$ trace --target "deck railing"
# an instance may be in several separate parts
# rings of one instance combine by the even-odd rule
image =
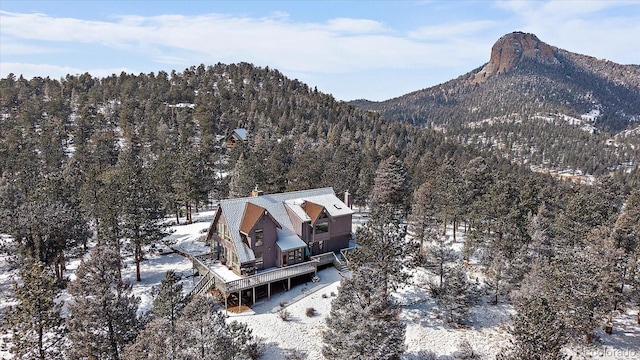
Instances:
[[[332,252],[329,252],[312,256],[309,258],[318,260],[318,266],[326,265],[329,264],[333,263],[335,258],[335,254]]]
[[[226,293],[234,292],[252,288],[258,286],[310,273],[317,271],[318,260],[314,260],[306,262],[272,270],[228,282],[225,283]]]
[[[214,284],[216,279],[214,275],[211,271],[208,271],[196,285],[190,293],[191,296],[195,296],[208,291]]]
[[[205,261],[212,258],[205,255],[191,257],[195,266],[203,277],[196,285],[190,293],[193,296],[197,295],[210,290],[214,286],[223,293],[227,293],[235,292],[278,281],[310,273],[316,272],[319,261],[316,259],[302,263],[266,271],[258,274],[230,281],[226,281],[206,264]]]

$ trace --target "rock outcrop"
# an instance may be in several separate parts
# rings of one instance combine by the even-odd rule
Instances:
[[[502,37],[492,46],[490,61],[475,75],[474,82],[482,82],[494,75],[503,73],[516,67],[524,59],[533,59],[542,63],[549,64],[557,64],[559,63],[554,54],[554,49],[549,45],[541,41],[533,34],[518,32],[513,32]]]

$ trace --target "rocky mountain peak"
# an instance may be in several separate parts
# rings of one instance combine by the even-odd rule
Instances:
[[[553,48],[549,45],[539,40],[534,34],[519,32],[513,32],[502,37],[493,45],[489,62],[475,75],[475,82],[480,82],[484,81],[493,75],[500,74],[515,68],[523,59],[533,59],[542,63],[551,64],[558,64],[559,62],[555,57]]]

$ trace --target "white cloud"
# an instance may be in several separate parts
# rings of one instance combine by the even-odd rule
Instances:
[[[327,30],[343,33],[363,34],[378,33],[388,32],[389,30],[381,23],[377,21],[362,19],[338,18],[327,21]]]
[[[442,43],[433,44],[395,32],[376,21],[364,19],[336,18],[324,23],[292,23],[285,16],[265,18],[236,17],[217,14],[210,14],[194,16],[170,15],[152,17],[122,16],[112,22],[53,17],[41,14],[21,14],[1,12],[3,33],[18,39],[71,43],[98,44],[110,48],[149,54],[152,60],[170,64],[173,59],[181,64],[206,58],[212,61],[231,62],[246,61],[297,71],[340,73],[369,69],[416,66],[420,68],[446,66],[460,62],[451,56],[462,56],[466,61],[469,57],[461,49],[460,42],[448,46]],[[478,22],[467,26],[458,23],[456,27],[466,32],[483,25]],[[432,35],[442,34],[444,30],[431,29]],[[448,58],[437,54],[444,52],[448,53]]]

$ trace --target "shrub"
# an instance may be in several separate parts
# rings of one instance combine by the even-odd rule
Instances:
[[[289,311],[284,308],[278,310],[278,315],[283,321],[287,321],[290,319],[290,315],[291,315]]]
[[[312,317],[314,316],[316,311],[313,307],[309,307],[308,309],[307,307],[305,313],[307,317]]]

